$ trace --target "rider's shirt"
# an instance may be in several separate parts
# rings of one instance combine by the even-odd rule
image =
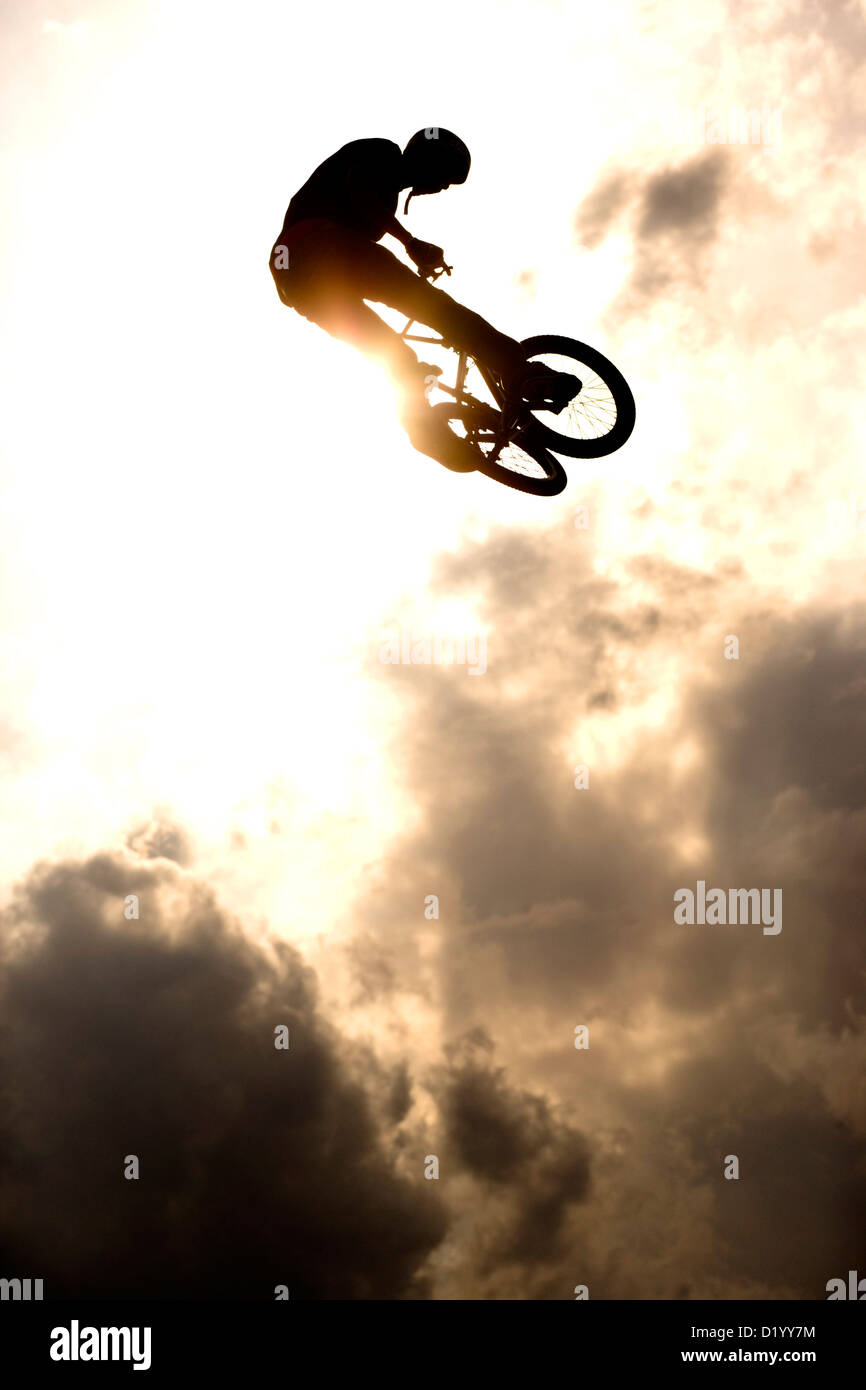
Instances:
[[[383,139],[364,139],[349,142],[322,163],[293,197],[286,213],[281,237],[286,239],[292,226],[312,218],[323,218],[355,231],[370,241],[378,241],[385,232],[389,220],[396,212],[400,190],[405,184],[402,151],[396,143]]]

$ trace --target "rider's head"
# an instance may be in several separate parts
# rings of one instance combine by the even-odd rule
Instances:
[[[438,193],[453,184],[465,183],[470,167],[470,153],[463,141],[452,132],[440,127],[431,127],[414,133],[403,151],[406,182],[403,186],[411,189],[406,201],[406,208],[411,197],[416,195]]]

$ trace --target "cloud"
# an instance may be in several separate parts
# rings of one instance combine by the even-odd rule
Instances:
[[[574,219],[579,241],[589,249],[594,248],[603,238],[620,212],[628,206],[634,197],[631,173],[622,169],[605,174],[590,193],[583,200]]]
[[[126,846],[134,853],[148,859],[163,858],[172,860],[183,867],[189,866],[193,857],[189,838],[183,828],[173,823],[162,814],[158,813],[150,821],[138,823],[131,828],[125,839]]]
[[[516,1262],[533,1268],[560,1253],[565,1234],[567,1208],[587,1200],[590,1184],[590,1151],[585,1137],[558,1117],[546,1097],[509,1085],[503,1068],[492,1065],[493,1043],[484,1030],[476,1027],[445,1050],[448,1060],[439,1081],[446,1151],[476,1179],[500,1194],[508,1190],[511,1202],[507,1221],[501,1217],[494,1227],[484,1262],[487,1267]]]
[[[589,1158],[586,1142],[541,1095],[515,1085],[490,1060],[491,1042],[473,1034],[448,1049],[444,1064],[427,1052],[420,1083],[408,1057],[383,1061],[369,1040],[348,1040],[324,1017],[315,974],[291,946],[271,936],[256,938],[220,906],[214,892],[155,848],[181,829],[153,822],[138,836],[139,854],[115,851],[33,867],[0,917],[1,1074],[7,1078],[0,1118],[0,1169],[6,1198],[0,1216],[0,1242],[8,1269],[44,1279],[47,1298],[273,1298],[276,1285],[287,1284],[292,1299],[395,1299],[437,1296],[437,1259],[451,1227],[466,1215],[460,1170],[490,1193],[469,1286],[477,1288],[494,1266],[520,1269],[523,1288],[534,1287],[560,1249],[567,1212],[587,1197]],[[441,1150],[446,1173],[440,1183],[423,1181],[424,1155]],[[275,1050],[274,1029],[282,1023],[289,1028],[290,1049]],[[141,1164],[137,1181],[122,1175],[130,1154]],[[124,915],[130,893],[138,896],[139,918]]]
[[[118,852],[34,867],[2,918],[3,1075],[7,1078],[0,1131],[3,1185],[2,1242],[8,1269],[45,1280],[46,1297],[272,1297],[275,1284],[288,1284],[292,1298],[402,1298],[425,1292],[422,1265],[445,1231],[446,1215],[416,1156],[413,1180],[402,1171],[370,1086],[356,1072],[352,1051],[319,1012],[315,975],[284,941],[255,941],[221,908],[212,891],[163,859],[146,862]],[[409,1076],[390,1080],[391,1124],[404,1117],[409,1105]],[[125,920],[122,903],[129,892],[140,896],[140,920]],[[125,1156],[137,1154],[142,1170],[138,1182],[123,1178]],[[289,1026],[291,1049],[274,1050],[274,1028]]]
[[[866,975],[860,930],[866,882],[861,850],[866,824],[862,688],[866,639],[866,607],[850,607],[844,618],[819,603],[781,610],[752,597],[736,565],[705,574],[660,557],[624,559],[617,581],[596,575],[592,555],[565,528],[536,536],[500,530],[439,560],[429,590],[470,602],[489,635],[489,672],[471,688],[445,669],[413,667],[400,672],[405,719],[394,738],[417,819],[380,871],[391,890],[386,914],[376,884],[359,899],[357,912],[409,989],[418,965],[391,925],[409,912],[420,881],[440,895],[439,995],[453,1046],[438,1084],[446,1153],[466,1177],[460,1273],[441,1276],[472,1296],[562,1298],[580,1281],[600,1298],[823,1298],[826,1280],[857,1262],[866,1208],[866,1123],[858,1075],[866,1074]],[[782,888],[785,926],[775,939],[755,927],[681,928],[673,922],[673,892],[699,878],[720,885]],[[724,661],[721,641],[735,613],[741,660]],[[576,760],[590,764],[590,790],[575,791],[570,768]],[[728,1153],[740,1158],[740,1181],[722,1176]],[[572,1046],[577,1023],[591,1030],[588,1051]]]
[[[708,237],[713,235],[720,208],[728,157],[725,151],[714,149],[702,151],[679,168],[662,170],[648,177],[641,192],[637,236],[642,239],[653,239],[663,235],[673,236],[683,251],[696,243],[702,246]]]
[[[728,151],[717,146],[703,149],[674,166],[664,166],[649,172],[636,168],[606,171],[578,208],[575,219],[576,238],[588,249],[596,248],[619,224],[627,224],[633,248],[633,263],[630,277],[620,296],[620,316],[636,313],[645,302],[688,289],[703,288],[732,184],[733,166]]]

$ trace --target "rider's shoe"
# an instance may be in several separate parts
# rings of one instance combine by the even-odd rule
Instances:
[[[415,449],[435,460],[452,471],[467,472],[475,471],[479,461],[476,449],[468,441],[454,434],[443,417],[435,412],[424,399],[413,395],[407,399],[400,411],[400,420]]]
[[[558,415],[583,388],[580,379],[571,374],[557,371],[543,363],[530,361],[521,365],[509,383],[509,394],[521,398],[533,409],[547,409]]]

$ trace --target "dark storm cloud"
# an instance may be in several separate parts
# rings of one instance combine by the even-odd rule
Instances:
[[[720,1043],[717,1058],[685,1059],[671,1075],[670,1100],[664,1100],[662,1119],[686,1137],[695,1164],[719,1173],[725,1154],[738,1155],[742,1174],[738,1183],[718,1182],[715,1190],[717,1227],[723,1263],[746,1277],[781,1287],[791,1283],[806,1297],[820,1297],[840,1262],[855,1258],[866,1234],[866,1181],[862,1169],[865,1144],[832,1118],[818,1089],[810,1084],[784,1085],[745,1041],[733,1036]]]
[[[438,1090],[444,1125],[444,1151],[449,1161],[452,1154],[474,1178],[510,1195],[514,1206],[490,1239],[487,1259],[490,1263],[546,1261],[558,1252],[563,1237],[566,1208],[587,1200],[590,1183],[590,1153],[585,1137],[557,1117],[545,1097],[509,1085],[503,1068],[493,1065],[493,1043],[483,1029],[475,1028],[445,1050],[449,1062],[440,1075]]]
[[[483,1030],[475,1029],[465,1035],[460,1042],[445,1049],[450,1064],[444,1079],[443,1113],[448,1141],[453,1145],[458,1159],[474,1176],[496,1182],[513,1180],[518,1171],[527,1164],[541,1142],[548,1110],[541,1098],[519,1095],[505,1087],[501,1069],[492,1067],[488,1059],[493,1050],[492,1042]]]
[[[623,1195],[594,1220],[595,1204],[550,1203],[548,1230],[567,1229],[579,1210],[595,1235],[594,1297],[696,1297],[824,1297],[824,1282],[857,1262],[866,1208],[866,1118],[856,1077],[866,1068],[863,905],[866,900],[866,728],[866,608],[751,612],[737,563],[705,575],[665,559],[634,560],[621,583],[602,580],[566,528],[537,538],[501,532],[443,558],[431,576],[431,592],[470,597],[489,638],[489,671],[471,685],[445,668],[407,667],[395,672],[408,715],[394,743],[419,827],[396,844],[391,865],[401,873],[385,919],[371,894],[358,907],[408,978],[414,965],[392,924],[422,891],[441,891],[441,985],[449,1030],[484,1029],[514,1079],[505,1085],[479,1033],[469,1058],[453,1055],[444,1105],[449,1137],[464,1169],[489,1191],[521,1186],[527,1211],[544,1169],[545,1101],[521,1099],[518,1083],[573,1098],[571,1125],[587,1130],[582,1095],[621,1115],[623,1155],[611,1166],[595,1154],[592,1174],[612,1172]],[[673,922],[673,892],[701,877],[711,885],[780,888],[784,897],[784,929],[772,938],[756,926],[683,928]],[[678,683],[674,711],[663,725],[648,721],[624,761],[591,763],[591,790],[575,791],[570,766],[581,758],[583,721],[616,719],[641,706],[673,669]],[[529,1225],[519,1246],[538,1281],[531,1296],[563,1297],[571,1269],[545,1240],[530,1254]],[[651,1005],[655,1022],[642,1052],[676,1057],[650,1089],[629,1080],[636,1023]],[[571,1030],[591,1017],[604,1029],[576,1070]],[[678,1207],[677,1255],[664,1250],[659,1192]],[[563,1150],[564,1181],[549,1192],[580,1191],[578,1154]],[[740,1156],[744,1180],[727,1184],[720,1174],[725,1153]],[[740,661],[723,660],[722,636],[733,629],[741,638]],[[471,1275],[487,1288],[489,1258],[482,1254]],[[808,1211],[796,1235],[784,1221],[791,1210]],[[703,851],[680,852],[693,833],[706,841]],[[679,752],[695,748],[694,762],[675,772]],[[544,1230],[543,1202],[532,1218]]]
[[[711,789],[706,824],[713,846],[712,863],[717,879],[733,883],[774,881],[785,889],[786,918],[775,968],[788,1004],[812,1027],[825,1021],[837,1031],[849,1026],[847,999],[866,1002],[861,978],[866,920],[866,721],[866,608],[857,604],[844,614],[816,611],[755,620],[733,692],[720,684],[700,683],[689,702],[689,719],[704,732],[707,759],[704,774]],[[674,971],[669,986],[680,998],[690,992],[691,981]]]
[[[360,932],[346,945],[345,949],[356,988],[353,1003],[358,1004],[370,1003],[383,995],[391,994],[397,983],[395,973],[380,943],[372,936]]]
[[[407,1065],[403,1063],[396,1067],[393,1074],[387,1106],[387,1112],[393,1124],[399,1124],[405,1119],[411,1107],[412,1101],[412,1085]]]
[[[2,916],[2,1075],[6,1080],[0,1135],[4,1198],[1,1237],[4,1272],[44,1278],[46,1297],[134,1296],[272,1298],[275,1284],[288,1284],[292,1298],[396,1298],[424,1293],[421,1265],[444,1234],[445,1220],[434,1185],[409,1180],[396,1170],[387,1130],[363,1085],[366,1070],[319,1013],[314,974],[284,942],[254,943],[221,907],[211,891],[164,860],[145,862],[122,853],[103,853],[85,861],[36,865]],[[402,1120],[411,1102],[408,1075],[389,1075],[391,1122]],[[140,1158],[141,1178],[127,1182],[121,1172],[126,1154]],[[123,905],[128,894],[139,895],[141,917],[127,921]],[[274,1050],[274,1028],[289,1026],[291,1050]]]
[[[782,791],[801,789],[815,808],[855,812],[866,806],[866,611],[859,605],[841,613],[808,612],[794,619],[777,619],[758,633],[761,661],[745,663],[737,704],[754,715],[731,722],[724,717],[724,693],[718,686],[703,693],[700,719],[711,726],[728,725],[722,749],[728,802],[747,781],[751,792],[747,812],[754,819],[767,814],[769,802]],[[784,711],[785,718],[770,722],[761,716],[774,708]]]

